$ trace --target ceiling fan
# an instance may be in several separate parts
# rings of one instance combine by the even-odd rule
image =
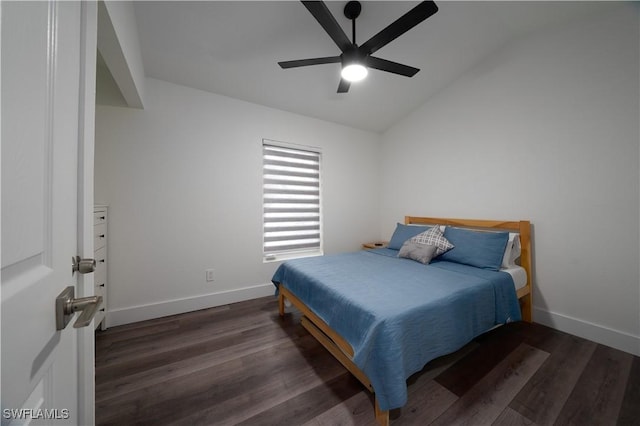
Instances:
[[[382,30],[360,46],[356,44],[355,22],[361,11],[361,5],[359,1],[349,1],[344,8],[344,15],[352,21],[352,40],[350,41],[323,1],[301,1],[304,5],[338,46],[342,53],[338,56],[325,57],[277,62],[283,69],[330,63],[342,63],[341,78],[337,92],[342,93],[348,92],[351,82],[362,80],[368,74],[367,67],[405,76],[411,77],[417,73],[420,69],[372,56],[371,55],[375,52],[437,12],[438,8],[433,1],[423,1],[401,17]]]

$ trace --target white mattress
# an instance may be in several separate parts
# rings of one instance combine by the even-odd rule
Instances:
[[[527,277],[526,270],[519,266],[515,265],[508,268],[504,268],[500,269],[500,271],[509,273],[513,279],[516,291],[526,286],[527,282]]]

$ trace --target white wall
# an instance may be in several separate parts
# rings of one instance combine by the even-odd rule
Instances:
[[[378,160],[380,135],[370,133],[147,78],[144,110],[105,106],[96,108],[95,201],[109,204],[109,270],[109,323],[113,325],[216,305],[274,293],[270,279],[278,263],[262,263],[262,174],[262,138],[321,147],[323,158],[323,185],[324,247],[326,253],[356,250],[361,243],[378,237]],[[206,268],[215,268],[215,282],[205,282]]]
[[[405,214],[434,216],[532,221],[534,244],[534,320],[640,355],[639,260],[639,56],[638,9],[626,4],[615,13],[546,29],[514,42],[481,63],[383,135],[382,157],[381,234],[386,237]]]

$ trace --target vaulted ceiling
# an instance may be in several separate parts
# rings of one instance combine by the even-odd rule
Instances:
[[[488,55],[527,33],[603,11],[617,5],[609,2],[465,2],[437,1],[439,12],[376,52],[376,56],[420,68],[420,72],[411,79],[371,69],[367,80],[353,84],[347,94],[336,94],[340,70],[339,63],[283,70],[277,65],[278,61],[338,55],[339,49],[303,5],[295,1],[199,1],[193,2],[177,1],[141,2],[134,3],[145,74],[150,77],[251,102],[376,132],[382,132],[410,113]],[[362,43],[415,6],[419,2],[383,1],[364,1],[357,25],[357,41]],[[346,0],[326,3],[347,34],[351,36],[351,22],[342,14]]]

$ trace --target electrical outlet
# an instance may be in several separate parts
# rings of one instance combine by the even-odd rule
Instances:
[[[208,269],[204,272],[206,272],[206,281],[209,282],[215,281],[214,280],[214,269]]]

